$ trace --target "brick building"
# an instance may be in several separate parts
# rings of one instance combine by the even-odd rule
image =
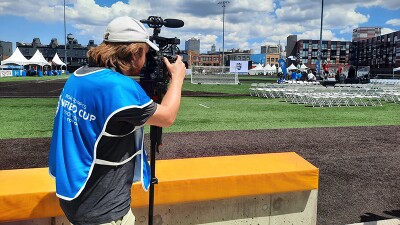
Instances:
[[[392,69],[400,66],[400,30],[389,34],[382,35],[353,43],[351,50],[351,58],[350,63],[354,65],[363,66],[370,66],[371,73],[376,74],[388,74],[392,73]]]
[[[382,35],[375,36],[380,32],[380,28],[359,28],[353,30],[359,33],[352,35],[359,41],[338,41],[322,40],[322,61],[327,60],[330,65],[351,65],[359,67],[363,67],[370,66],[370,74],[391,74],[393,68],[400,66],[400,31]],[[297,59],[293,61],[288,59],[288,64],[293,63],[297,64],[302,63],[311,68],[316,68],[315,64],[318,58],[318,53],[320,41],[318,40],[301,40],[297,41],[297,35],[290,35],[287,39],[287,44],[286,53],[288,57],[293,55]],[[357,35],[364,31],[365,35]]]
[[[72,34],[68,34],[67,38],[68,42],[66,48],[66,53],[65,50],[65,45],[60,45],[55,37],[54,37],[48,45],[42,44],[39,38],[34,38],[32,43],[26,43],[16,42],[16,46],[27,59],[29,59],[33,56],[37,49],[42,53],[44,57],[47,61],[51,61],[56,52],[60,58],[63,62],[67,62],[67,69],[72,72],[86,63],[86,54],[88,50],[92,47],[96,46],[93,40],[90,40],[87,46],[84,46],[78,43],[78,41],[74,38]],[[68,59],[65,61],[65,52]]]
[[[349,64],[350,55],[350,51],[351,41],[339,41],[323,40],[322,42],[321,55],[322,62],[327,61],[330,65],[337,66],[345,64],[345,65]],[[291,54],[295,53],[296,60],[292,61],[287,63],[289,64],[293,63],[296,65],[300,63],[305,65],[310,68],[315,68],[315,65],[318,59],[318,54],[319,50],[320,42],[319,40],[311,40],[302,40],[296,41],[295,47]]]

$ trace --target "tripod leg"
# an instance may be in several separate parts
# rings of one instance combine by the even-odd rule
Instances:
[[[156,152],[159,152],[158,147],[161,145],[162,141],[162,129],[161,127],[151,126],[150,129],[150,139],[151,143],[150,150],[150,154],[151,178],[149,194],[149,208],[148,223],[149,225],[153,225],[154,205],[154,185],[158,183],[158,180],[155,175],[155,156]]]

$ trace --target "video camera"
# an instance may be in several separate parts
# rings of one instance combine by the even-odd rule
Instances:
[[[146,20],[140,20],[140,22],[147,24],[149,27],[154,29],[153,34],[150,38],[150,40],[158,45],[159,51],[150,48],[146,55],[146,62],[140,74],[140,84],[149,96],[157,103],[161,103],[163,97],[166,92],[170,77],[169,73],[162,59],[166,57],[171,63],[176,61],[179,50],[178,45],[180,44],[180,40],[176,38],[172,38],[160,37],[159,34],[162,26],[173,28],[178,28],[184,25],[183,21],[175,19],[167,19],[163,20],[161,17],[151,16]],[[155,152],[159,152],[158,150],[162,143],[162,128],[157,126],[152,125],[150,128],[150,155],[151,177],[149,197],[149,225],[153,224],[154,193],[154,185],[158,183],[158,181],[155,175]]]
[[[184,26],[184,22],[182,20],[174,19],[167,19],[163,20],[161,17],[155,16],[150,16],[146,19],[140,20],[140,22],[147,24],[151,28],[153,28],[153,35],[149,37],[151,41],[155,42],[161,50],[157,51],[151,48],[146,55],[146,63],[140,73],[140,83],[142,87],[150,97],[154,100],[160,104],[162,97],[166,92],[170,77],[169,73],[163,61],[164,56],[172,63],[177,59],[177,56],[180,52],[178,45],[180,44],[180,40],[177,38],[168,38],[159,36],[162,26],[173,28],[179,28]]]

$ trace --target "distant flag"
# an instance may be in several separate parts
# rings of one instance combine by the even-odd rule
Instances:
[[[278,62],[282,70],[284,80],[285,78],[286,80],[286,72],[287,74],[286,64],[285,60],[282,58],[278,60]]]
[[[321,73],[320,72],[320,62],[318,59],[316,62],[316,66],[317,72],[320,76]]]

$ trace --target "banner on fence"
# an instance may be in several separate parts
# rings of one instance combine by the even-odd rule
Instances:
[[[230,72],[233,73],[248,73],[248,61],[230,61]]]
[[[12,76],[12,70],[0,70],[0,77],[7,77]]]

